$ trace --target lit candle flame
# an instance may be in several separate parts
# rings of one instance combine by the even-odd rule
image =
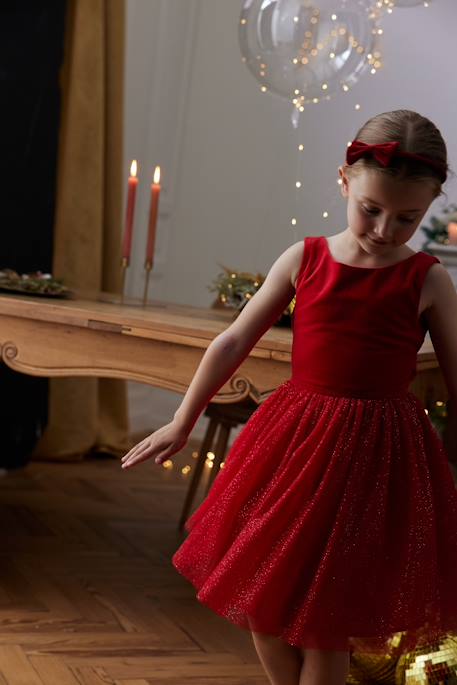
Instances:
[[[137,173],[137,161],[135,160],[133,160],[131,164],[130,171],[130,175],[134,177],[136,177]]]
[[[160,166],[156,166],[155,168],[153,180],[154,184],[159,184],[160,180]]]

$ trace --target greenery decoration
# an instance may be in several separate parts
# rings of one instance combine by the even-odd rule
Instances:
[[[63,284],[62,280],[53,278],[51,274],[46,274],[39,271],[21,275],[12,269],[4,269],[0,271],[0,290],[12,291],[16,293],[62,297],[70,295],[70,290]]]
[[[221,264],[217,264],[224,270],[212,281],[212,286],[208,286],[209,291],[216,291],[218,294],[218,301],[224,306],[234,308],[239,313],[253,296],[258,291],[265,280],[265,276],[260,273],[255,274],[248,272],[239,272]],[[282,315],[275,324],[281,326],[291,326],[291,318],[295,304],[295,295],[292,300],[284,311]]]
[[[448,225],[451,222],[457,222],[457,204],[451,204],[442,210],[443,217],[430,216],[430,226],[421,226],[421,229],[424,233],[426,237],[426,241],[422,247],[422,251],[429,252],[428,245],[433,242],[444,244],[449,244]]]

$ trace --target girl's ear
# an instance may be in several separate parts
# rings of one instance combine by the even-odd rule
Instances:
[[[338,169],[339,176],[342,182],[340,185],[341,195],[344,197],[348,197],[348,190],[349,182],[347,177],[344,172],[343,166],[339,166]]]

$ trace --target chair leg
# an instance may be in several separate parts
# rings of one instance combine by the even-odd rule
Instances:
[[[206,490],[205,495],[207,495],[214,480],[219,470],[220,464],[223,460],[226,453],[230,430],[233,424],[221,422],[219,428],[218,437],[216,443],[214,452],[215,456],[206,486]]]
[[[183,506],[178,526],[178,530],[182,532],[185,522],[187,519],[196,492],[199,484],[201,475],[206,459],[207,452],[211,450],[218,423],[218,419],[211,418],[204,437],[195,466]]]

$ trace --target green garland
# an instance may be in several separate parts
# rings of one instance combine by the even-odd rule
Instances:
[[[57,279],[48,274],[38,271],[25,274],[21,274],[9,268],[0,270],[0,289],[17,293],[32,294],[38,294],[52,296],[68,296],[71,292],[64,284],[62,279]]]

